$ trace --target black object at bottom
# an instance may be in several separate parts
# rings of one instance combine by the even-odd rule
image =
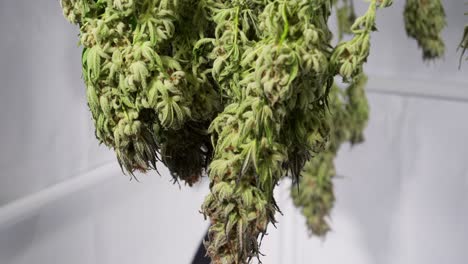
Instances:
[[[207,231],[204,238],[200,243],[196,254],[193,261],[192,260],[192,264],[209,264],[211,263],[210,258],[205,254],[207,253],[204,245],[203,242],[204,241],[208,239],[208,231]]]

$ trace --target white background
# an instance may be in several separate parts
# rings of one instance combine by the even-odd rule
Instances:
[[[172,185],[167,174],[160,177],[153,173],[140,177],[141,182],[130,181],[118,170],[112,151],[98,145],[86,103],[80,65],[81,50],[77,45],[77,30],[62,17],[58,1],[1,0],[0,5],[0,264],[58,263],[79,264],[110,264],[189,263],[208,224],[197,211],[208,189],[205,182],[191,189]],[[444,1],[448,16],[448,28],[444,31],[447,47],[446,58],[435,63],[424,63],[414,41],[406,37],[403,26],[402,10],[404,1],[396,0],[393,7],[379,12],[378,32],[373,35],[372,53],[366,68],[371,75],[370,91],[371,117],[364,144],[352,148],[344,146],[337,160],[337,173],[343,177],[336,179],[337,204],[332,215],[333,232],[324,241],[308,237],[302,216],[292,205],[286,182],[279,187],[277,194],[284,216],[279,216],[278,229],[271,228],[263,243],[264,264],[342,263],[377,264],[438,264],[442,263],[463,264],[468,262],[468,145],[467,104],[462,100],[447,100],[455,92],[461,98],[468,98],[467,63],[459,72],[456,48],[464,25],[467,21],[463,14],[468,8],[461,0]],[[383,90],[408,93],[412,96],[381,94]],[[428,98],[417,94],[425,91],[444,98]],[[366,9],[366,3],[358,3],[359,13]]]

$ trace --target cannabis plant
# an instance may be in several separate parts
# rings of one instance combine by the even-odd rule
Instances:
[[[311,232],[323,236],[330,228],[327,218],[334,202],[332,178],[335,174],[333,162],[340,145],[345,142],[358,143],[363,140],[363,131],[369,114],[364,89],[366,81],[363,66],[369,55],[371,34],[376,28],[377,8],[391,6],[391,0],[370,0],[368,11],[358,17],[355,13],[352,0],[138,0],[60,0],[65,17],[80,28],[79,43],[83,46],[82,67],[88,103],[94,121],[96,137],[103,144],[114,150],[123,172],[133,176],[136,171],[146,172],[157,168],[157,162],[168,167],[174,180],[193,184],[206,173],[210,181],[210,190],[202,206],[202,214],[211,221],[206,247],[213,264],[245,264],[260,256],[260,242],[279,210],[272,192],[282,178],[291,177],[296,187],[292,191],[295,204],[301,208]],[[438,0],[419,1],[408,0],[405,13],[408,34],[418,40],[426,59],[442,56],[443,46],[438,35],[445,24],[443,9]],[[334,6],[338,9],[339,43],[332,45],[332,34],[328,23]],[[335,83],[338,76],[348,87],[342,90]],[[350,41],[341,41],[342,34],[351,34]],[[460,47],[467,48],[466,35]]]
[[[419,46],[422,50],[424,59],[434,59],[443,56],[445,48],[441,33],[446,24],[446,15],[441,0],[406,0],[406,4],[404,12],[405,27],[408,35],[413,38],[416,39]]]
[[[352,144],[363,142],[363,131],[367,123],[369,113],[367,100],[364,90],[367,80],[365,73],[355,77],[354,81],[343,90],[336,85],[333,86],[330,92],[331,132],[329,141],[325,150],[306,163],[302,171],[300,181],[298,185],[291,188],[291,194],[295,205],[301,209],[302,213],[306,219],[307,226],[311,234],[324,237],[330,229],[330,225],[328,219],[335,200],[333,189],[333,178],[336,174],[334,161],[341,144],[348,141]]]
[[[131,174],[136,170],[144,172],[150,169],[156,169],[156,162],[161,159],[170,169],[176,180],[180,178],[191,184],[198,178],[211,157],[212,147],[206,129],[220,108],[220,95],[211,76],[208,54],[195,45],[203,35],[210,31],[209,22],[204,13],[206,8],[198,1],[144,1],[122,0],[109,1],[75,0],[62,0],[62,5],[65,17],[80,27],[80,43],[83,47],[82,64],[88,102],[96,128],[96,136],[100,142],[114,149],[119,163],[125,171]]]

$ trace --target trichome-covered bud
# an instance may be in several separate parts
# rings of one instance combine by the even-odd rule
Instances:
[[[350,29],[354,36],[351,40],[339,44],[333,52],[332,58],[333,66],[337,73],[343,77],[344,81],[349,82],[356,76],[360,75],[363,70],[363,65],[367,60],[370,50],[370,36],[372,31],[376,30],[375,24],[377,7],[388,7],[392,2],[384,1],[372,0],[366,13],[356,19]]]
[[[333,152],[323,152],[314,157],[308,162],[306,164],[302,171],[299,185],[291,187],[291,193],[294,204],[300,209],[306,220],[306,224],[311,234],[322,237],[325,236],[330,229],[329,218],[330,211],[333,207],[335,199],[333,189],[333,184],[332,180],[335,175],[334,161],[335,155]]]

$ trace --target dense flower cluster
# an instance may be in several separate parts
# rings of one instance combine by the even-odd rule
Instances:
[[[407,0],[404,12],[404,16],[406,31],[409,36],[417,40],[418,45],[423,50],[423,59],[433,59],[442,57],[444,53],[445,47],[444,42],[441,36],[442,31],[446,25],[446,15],[441,0]]]
[[[325,236],[330,229],[328,218],[335,201],[332,178],[336,175],[334,161],[341,144],[348,141],[352,144],[360,143],[363,139],[363,131],[367,123],[369,113],[367,99],[365,95],[364,88],[367,82],[367,78],[363,73],[355,78],[354,82],[344,90],[335,85],[332,88],[330,92],[330,106],[332,118],[330,139],[325,150],[307,162],[302,172],[299,184],[291,188],[291,194],[295,205],[302,209],[302,213],[306,219],[306,223],[311,234],[318,236]]]
[[[88,102],[94,121],[98,140],[114,149],[123,170],[128,173],[156,169],[156,163],[161,162],[168,167],[174,178],[192,184],[209,168],[210,192],[203,203],[202,212],[212,223],[206,243],[207,251],[214,264],[244,264],[259,256],[259,239],[265,235],[268,225],[275,222],[275,214],[278,210],[273,194],[274,188],[283,177],[290,175],[301,187],[296,203],[303,208],[312,232],[323,235],[329,228],[324,219],[333,204],[331,178],[334,174],[333,159],[340,144],[345,141],[360,142],[367,117],[367,103],[363,89],[365,81],[363,66],[369,54],[371,32],[375,30],[376,8],[390,6],[391,0],[371,0],[367,12],[356,19],[348,0],[343,0],[340,23],[343,32],[353,34],[352,38],[335,46],[331,45],[332,34],[327,24],[335,1],[327,0],[99,0],[61,0],[65,17],[80,27],[80,43],[83,47],[82,64]],[[351,85],[343,92],[334,86],[334,79],[338,76]]]
[[[196,1],[179,1],[173,0],[151,1],[116,0],[99,1],[83,0],[62,0],[62,5],[65,17],[80,26],[80,44],[84,47],[82,59],[84,79],[86,83],[88,103],[95,121],[96,135],[101,142],[114,149],[120,163],[124,170],[132,174],[136,170],[145,171],[156,168],[156,161],[161,158],[176,178],[180,178],[192,184],[198,178],[209,159],[212,147],[206,129],[220,108],[219,94],[215,88],[215,84],[209,73],[209,58],[203,57],[208,53],[196,52],[195,45],[209,29],[204,26],[208,23],[203,6]]]

